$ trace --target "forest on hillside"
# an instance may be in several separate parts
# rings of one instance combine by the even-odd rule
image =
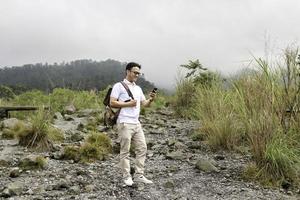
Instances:
[[[109,59],[105,61],[95,61],[88,59],[74,61],[50,64],[46,63],[28,64],[20,66],[7,67],[0,69],[0,84],[3,85],[8,86],[18,93],[18,91],[23,91],[35,89],[41,90],[46,92],[50,92],[55,88],[65,88],[75,90],[103,90],[109,85],[111,85],[123,79],[125,75],[125,69],[126,63],[121,62]],[[138,79],[138,84],[145,90],[153,89],[153,83],[147,81],[143,75]]]

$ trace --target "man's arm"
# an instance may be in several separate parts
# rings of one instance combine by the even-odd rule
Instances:
[[[136,106],[137,101],[135,100],[131,100],[127,102],[119,101],[117,101],[119,100],[113,97],[110,97],[110,106],[114,108],[119,108],[128,107],[132,107]]]
[[[119,95],[120,91],[120,87],[124,87],[121,85],[120,84],[122,83],[118,83],[114,85],[111,93],[110,100],[110,106],[114,108],[116,108],[131,107],[136,106],[136,102],[135,100],[131,100],[127,102],[119,101],[118,100]]]
[[[151,92],[149,96],[151,96],[149,98],[141,102],[142,106],[146,107],[150,107],[151,103],[153,102],[156,97],[156,92]]]

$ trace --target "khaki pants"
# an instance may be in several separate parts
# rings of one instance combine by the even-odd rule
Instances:
[[[130,152],[131,141],[133,142],[132,143],[135,147],[135,152],[136,156],[135,165],[136,174],[141,175],[139,174],[144,174],[144,163],[145,163],[147,147],[143,130],[142,129],[141,124],[135,124],[119,123],[117,126],[118,134],[120,145],[120,161],[119,165],[122,171],[123,177],[124,178],[131,176],[130,173],[130,159],[129,161],[130,154],[129,150]]]

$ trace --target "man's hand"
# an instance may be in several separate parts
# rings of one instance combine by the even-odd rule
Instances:
[[[132,99],[128,102],[126,102],[126,107],[135,107],[137,104],[137,100],[132,100]]]
[[[149,94],[149,98],[148,99],[141,102],[143,106],[148,107],[149,107],[152,101],[154,101],[155,97],[156,99],[157,92],[150,92]]]
[[[151,93],[150,91],[149,97],[149,101],[153,102],[152,101],[156,98],[157,93],[152,91]]]

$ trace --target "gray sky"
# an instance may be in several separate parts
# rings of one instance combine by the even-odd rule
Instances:
[[[264,56],[266,51],[278,54],[288,45],[298,45],[300,34],[299,18],[300,0],[159,0],[37,0],[0,0],[0,67],[32,63],[59,62],[85,58],[99,61],[109,59],[114,59],[123,62],[135,61],[140,63],[146,78],[162,87],[174,87],[178,66],[192,60],[199,59],[202,64],[210,69],[226,73],[235,71],[247,65],[246,61],[252,58],[251,54],[258,57]]]

